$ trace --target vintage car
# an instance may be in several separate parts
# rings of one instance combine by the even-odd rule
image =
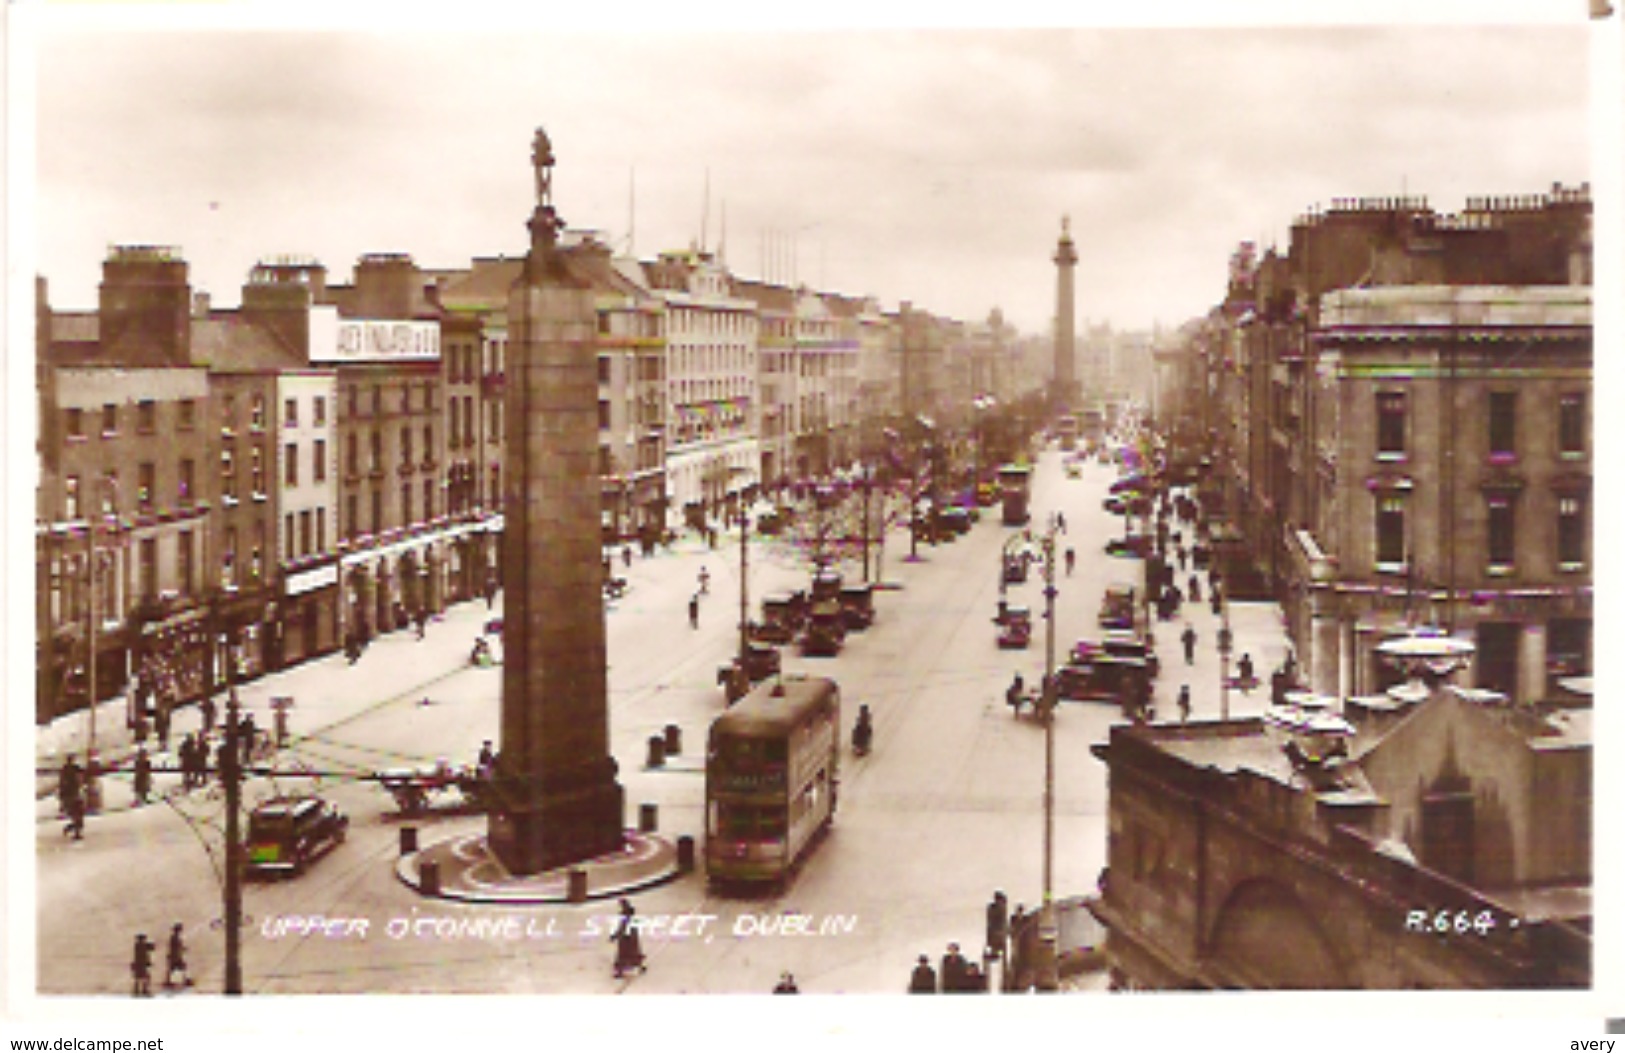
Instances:
[[[1105,554],[1112,556],[1134,558],[1146,558],[1152,550],[1152,540],[1149,535],[1139,534],[1130,534],[1122,538],[1114,538],[1107,541],[1104,546]]]
[[[1143,660],[1149,673],[1154,679],[1160,671],[1160,662],[1156,655],[1154,638],[1143,636],[1132,630],[1119,630],[1107,629],[1099,640],[1081,639],[1076,642],[1070,655],[1073,661],[1088,661],[1101,654],[1135,658]]]
[[[765,597],[762,602],[762,621],[754,626],[751,633],[753,638],[764,643],[787,644],[793,641],[804,623],[806,601],[804,592],[797,590],[795,592],[776,594]]]
[[[873,600],[873,586],[868,584],[842,586],[839,596],[839,601],[847,629],[860,631],[872,625],[875,617],[875,610]]]
[[[1149,673],[1143,659],[1097,653],[1084,660],[1073,658],[1057,671],[1056,692],[1061,699],[1079,701],[1113,701],[1127,706],[1141,697],[1149,682]]]
[[[250,814],[245,856],[246,873],[259,876],[278,875],[297,876],[314,860],[343,841],[347,833],[348,818],[326,799],[313,795],[274,797],[257,805]]]
[[[802,654],[809,656],[834,656],[839,654],[846,634],[845,622],[840,603],[834,599],[814,603],[802,634],[801,645]]]
[[[1009,606],[1005,608],[998,635],[998,646],[1002,649],[1024,649],[1030,645],[1032,631],[1031,611],[1024,607]]]
[[[816,573],[812,581],[810,594],[813,604],[825,601],[838,600],[839,594],[843,584],[843,578],[837,571],[825,569]]]
[[[1135,624],[1136,589],[1134,585],[1119,583],[1108,586],[1102,600],[1098,616],[1098,624],[1105,629],[1133,629]]]

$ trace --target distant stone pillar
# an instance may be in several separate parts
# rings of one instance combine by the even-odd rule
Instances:
[[[1054,259],[1057,266],[1057,300],[1054,354],[1054,388],[1052,394],[1052,403],[1057,411],[1075,410],[1081,400],[1077,384],[1074,327],[1074,302],[1075,268],[1078,258],[1069,230],[1069,217],[1063,217],[1061,234]]]
[[[607,651],[601,588],[597,404],[596,313],[592,289],[573,257],[593,250],[561,251],[555,242],[559,223],[549,200],[552,153],[545,135],[538,129],[535,156],[539,202],[530,222],[532,244],[523,275],[509,294],[510,342],[505,397],[504,663],[497,801],[490,815],[489,845],[511,873],[532,875],[619,849],[623,838],[623,793],[608,746]]]

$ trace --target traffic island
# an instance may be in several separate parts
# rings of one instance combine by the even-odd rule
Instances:
[[[401,856],[396,865],[397,878],[423,895],[472,903],[533,904],[558,904],[613,897],[669,881],[683,873],[678,845],[654,833],[626,830],[621,849],[574,864],[527,875],[511,874],[490,847],[485,833],[470,833],[443,840]]]

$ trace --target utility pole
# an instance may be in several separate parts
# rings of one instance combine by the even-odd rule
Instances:
[[[742,500],[739,513],[740,537],[740,609],[739,666],[741,673],[745,671],[749,647],[748,590],[748,540],[750,525],[747,511]]]
[[[1055,604],[1057,593],[1055,582],[1055,528],[1053,524],[1045,535],[1043,544],[1045,615],[1045,669],[1041,692],[1045,735],[1044,810],[1042,897],[1038,926],[1038,952],[1036,990],[1053,994],[1059,987],[1057,950],[1058,928],[1053,895],[1054,790],[1055,764],[1054,717],[1057,700],[1055,669]]]
[[[234,996],[243,994],[240,945],[242,914],[242,840],[239,828],[242,768],[238,736],[239,706],[235,681],[235,632],[228,626],[225,631],[227,704],[225,715],[225,751],[220,773],[225,793],[225,811],[226,869],[224,886],[225,964],[224,994]]]

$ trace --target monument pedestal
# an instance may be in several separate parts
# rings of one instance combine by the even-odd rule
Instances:
[[[615,780],[617,767],[612,758],[602,758],[588,768],[548,774],[544,780],[501,780],[502,803],[491,810],[488,831],[490,848],[510,874],[531,875],[620,850],[624,835],[624,790]]]

